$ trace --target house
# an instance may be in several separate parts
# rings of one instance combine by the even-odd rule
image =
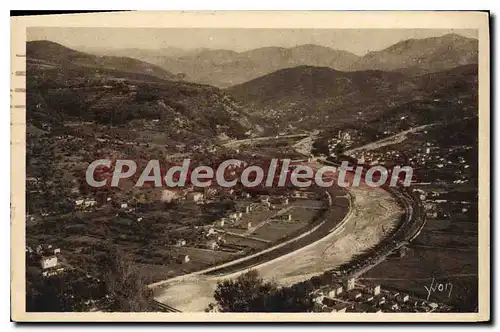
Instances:
[[[177,191],[165,189],[164,191],[163,189],[161,196],[161,200],[168,203],[173,201],[174,200],[179,198],[179,194]]]
[[[273,218],[273,219],[281,221],[285,221],[288,222],[292,220],[292,218],[291,214],[285,214],[281,215],[278,215]]]
[[[246,205],[248,206],[244,206],[242,209],[244,213],[250,213],[252,210],[252,206],[250,205]]]
[[[401,303],[405,303],[405,302],[409,301],[409,295],[405,294],[402,294],[397,297],[397,301]]]
[[[41,267],[43,270],[51,268],[56,267],[58,263],[58,260],[56,256],[54,255],[50,256],[43,257],[41,258],[40,263]]]
[[[44,277],[48,277],[60,274],[61,273],[64,271],[64,267],[60,266],[55,266],[57,267],[52,267],[44,270],[42,273],[42,274]]]
[[[324,295],[321,295],[317,296],[315,299],[314,297],[314,302],[319,304],[323,305],[323,300],[325,297]]]
[[[374,296],[370,294],[363,294],[361,298],[363,302],[372,302],[374,300]]]
[[[334,289],[337,297],[338,296],[341,295],[343,293],[343,289],[342,285],[338,284],[334,285]]]
[[[204,196],[202,192],[191,192],[186,195],[187,200],[194,202],[199,202],[203,200]]]
[[[215,250],[219,249],[219,245],[216,241],[213,241],[209,242],[208,246],[211,250]]]
[[[270,197],[268,196],[262,196],[261,201],[260,199],[261,203],[265,203],[264,204],[269,202]]]
[[[126,203],[121,203],[120,208],[124,209],[128,208],[128,204]]]
[[[54,248],[54,255],[60,254],[60,248],[56,248],[55,250]]]
[[[352,300],[357,300],[361,299],[362,295],[363,294],[359,291],[351,291],[349,294],[349,298]]]
[[[378,284],[374,284],[376,285],[371,285],[368,287],[368,291],[370,295],[376,296],[380,294],[381,290],[381,286]]]
[[[354,289],[355,285],[355,283],[356,279],[354,278],[349,278],[344,281],[345,284],[344,285],[346,290],[348,291]]]
[[[176,242],[176,246],[179,247],[181,247],[186,245],[186,241],[184,239],[180,239]]]
[[[83,202],[85,208],[94,207],[97,203],[97,201],[95,200],[85,200],[84,203]]]

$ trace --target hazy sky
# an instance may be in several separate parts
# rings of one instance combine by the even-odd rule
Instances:
[[[184,49],[207,48],[241,51],[268,46],[274,46],[291,47],[304,44],[318,44],[362,55],[370,51],[379,50],[405,39],[414,38],[424,38],[452,33],[477,38],[477,30],[409,29],[244,29],[156,28],[73,28],[46,27],[42,28],[28,28],[27,35],[27,40],[50,40],[77,49],[100,48],[104,49],[121,48],[136,48],[155,49],[167,47],[176,47]]]

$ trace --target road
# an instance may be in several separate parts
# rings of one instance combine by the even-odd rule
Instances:
[[[265,250],[259,253],[217,267],[170,279],[150,286],[156,290],[156,299],[178,310],[189,311],[203,311],[213,300],[213,293],[218,281],[233,278],[251,269],[256,269],[265,280],[273,280],[284,285],[290,285],[310,278],[349,262],[359,254],[372,253],[344,275],[357,277],[381,262],[393,251],[408,243],[418,235],[425,221],[418,201],[403,188],[371,188],[361,185],[360,187],[350,188],[350,210],[339,224],[332,224],[333,218],[327,217],[310,231],[293,240]],[[162,288],[157,286],[167,286]]]
[[[428,124],[409,129],[388,137],[382,139],[353,149],[347,150],[343,152],[346,155],[352,155],[358,152],[368,151],[380,148],[389,145],[391,145],[403,142],[407,138],[407,134],[414,133],[422,130],[436,124]]]
[[[175,278],[163,283],[166,287],[155,292],[157,300],[183,311],[203,311],[209,303],[213,302],[213,295],[217,282],[229,278],[233,278],[251,268],[256,269],[265,280],[274,280],[284,285],[290,285],[310,278],[349,261],[356,255],[370,249],[382,240],[390,230],[396,227],[399,220],[404,211],[394,202],[394,198],[384,189],[352,188],[352,209],[336,227],[326,223],[311,237],[303,239],[304,243],[299,243],[299,247],[281,247],[263,256],[256,256],[237,265],[227,266],[209,271]]]

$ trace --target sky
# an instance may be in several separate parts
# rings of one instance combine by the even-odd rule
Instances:
[[[173,47],[189,50],[198,48],[221,49],[233,50],[238,52],[268,46],[292,47],[297,45],[310,44],[316,44],[342,50],[346,50],[358,55],[363,55],[370,51],[375,51],[383,49],[403,40],[411,38],[424,38],[444,35],[450,33],[456,33],[464,36],[477,38],[477,30],[425,29],[231,29],[223,28],[219,29],[193,28],[94,28],[38,27],[28,28],[27,35],[28,41],[39,40],[50,40],[71,48],[80,49],[112,49],[131,48],[154,49]]]

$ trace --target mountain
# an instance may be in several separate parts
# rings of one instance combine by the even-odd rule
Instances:
[[[238,52],[226,50],[208,50],[204,49],[178,57],[163,56],[146,58],[151,62],[174,73],[179,74],[189,81],[223,87],[239,84],[280,69],[294,67],[302,65],[325,66],[341,70],[349,67],[359,57],[349,52],[336,50],[326,47],[315,45],[303,45],[291,48],[271,47],[266,47],[243,52]]]
[[[127,57],[107,56],[97,56],[74,50],[50,41],[32,41],[26,43],[26,55],[28,60],[32,63],[36,62],[46,66],[54,66],[61,67],[74,66],[114,70],[132,73],[146,74],[164,79],[170,79],[175,78],[173,74],[162,68],[139,60]]]
[[[434,37],[422,39],[409,39],[395,44],[383,50],[379,51],[370,52],[358,60],[351,68],[351,70],[373,70],[400,71],[411,74],[421,74],[441,71],[464,65],[478,63],[478,40],[473,38],[469,38],[455,34],[449,34],[439,37]]]
[[[40,128],[45,128],[49,125],[54,128],[64,128],[70,123],[85,123],[86,128],[91,128],[93,123],[98,131],[97,127],[107,126],[127,128],[134,132],[142,130],[146,141],[148,132],[155,136],[174,139],[178,137],[191,142],[206,142],[222,135],[230,137],[244,137],[251,127],[246,116],[230,97],[223,91],[215,87],[166,79],[173,77],[170,73],[160,68],[135,59],[119,57],[100,57],[76,51],[55,43],[42,41],[27,43],[27,120],[30,125]]]
[[[348,72],[344,72],[325,67],[302,66],[280,70],[239,85],[228,88],[227,91],[237,100],[241,101],[251,114],[255,114],[270,131],[272,127],[284,131],[326,129],[347,124],[367,124],[375,119],[382,119],[392,126],[398,126],[390,122],[397,117],[407,118],[413,110],[419,112],[410,117],[416,116],[414,124],[426,123],[426,119],[438,120],[442,117],[457,116],[477,112],[477,65],[465,65],[443,72],[426,74],[421,76],[408,76],[402,73],[393,71],[388,72],[375,70]]]
[[[164,49],[143,51],[137,50],[122,50],[119,54],[128,56],[152,63],[169,71],[188,81],[224,87],[240,84],[258,77],[283,69],[304,65],[330,68],[342,71],[363,71],[370,70],[397,71],[414,76],[441,71],[464,65],[477,63],[478,51],[478,39],[464,37],[456,34],[448,34],[443,36],[420,39],[409,39],[395,44],[383,50],[370,52],[363,56],[358,56],[347,51],[333,49],[328,47],[310,44],[288,48],[278,47],[266,47],[240,52],[228,50],[220,50],[200,49],[187,51]]]

